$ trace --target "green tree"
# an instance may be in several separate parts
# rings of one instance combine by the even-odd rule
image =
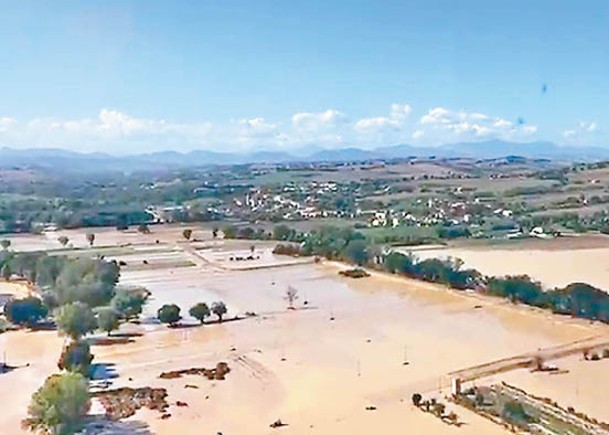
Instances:
[[[236,230],[234,226],[230,225],[228,226],[226,226],[223,230],[224,238],[227,239],[232,239],[236,238]]]
[[[143,307],[147,299],[147,292],[143,289],[118,289],[115,295],[112,299],[110,305],[118,314],[121,318],[129,319],[134,318],[141,314]]]
[[[56,319],[58,327],[63,333],[71,337],[72,339],[77,340],[81,337],[93,331],[97,328],[97,322],[94,314],[90,307],[84,303],[77,301],[62,306],[57,310]]]
[[[368,259],[367,244],[365,240],[356,239],[349,241],[345,249],[344,254],[347,260],[360,266],[364,265]]]
[[[95,234],[93,233],[87,233],[86,235],[86,239],[90,246],[93,246],[95,239]]]
[[[285,241],[286,241],[290,240],[293,236],[294,230],[290,229],[287,225],[283,224],[282,224],[275,226],[273,230],[273,234],[272,238],[276,240]]]
[[[396,252],[391,252],[385,257],[384,262],[384,266],[387,271],[391,273],[411,274],[413,270],[413,259],[409,256]]]
[[[531,305],[544,305],[547,296],[544,292],[540,283],[532,280],[531,278],[525,275],[519,276],[508,276],[501,278],[491,278],[488,283],[488,290],[490,294],[507,298],[516,303],[516,301]]]
[[[11,241],[7,239],[4,239],[0,241],[0,245],[4,251],[8,250],[11,245]]]
[[[22,299],[12,299],[7,302],[4,307],[4,315],[12,324],[32,326],[47,316],[47,310],[40,299],[36,297],[29,297]]]
[[[180,311],[181,311],[180,307],[175,304],[164,304],[157,312],[157,316],[160,322],[169,324],[171,326],[175,326],[179,322],[181,318]]]
[[[90,373],[91,365],[93,358],[94,358],[90,351],[90,346],[88,342],[83,340],[76,341],[72,341],[66,346],[64,348],[58,362],[58,367],[60,370],[64,370],[72,372],[78,372],[84,376],[88,377]]]
[[[184,229],[182,232],[183,237],[188,241],[191,239],[193,231],[190,229]]]
[[[66,435],[76,433],[82,425],[83,420],[90,408],[90,400],[89,385],[87,379],[78,373],[55,374],[47,378],[42,387],[35,392],[28,408],[28,416],[22,423],[25,429],[54,435]]]
[[[227,308],[224,302],[219,301],[217,302],[212,303],[211,309],[212,313],[216,315],[217,316],[220,323],[222,322],[224,314],[228,313],[227,312]]]
[[[206,317],[208,317],[211,313],[209,308],[207,304],[205,303],[197,303],[197,304],[190,308],[189,313],[192,317],[198,320],[203,324]]]
[[[100,330],[107,332],[107,335],[110,336],[111,332],[118,329],[119,325],[119,319],[118,315],[115,310],[110,307],[102,307],[97,310],[97,325]]]
[[[528,415],[524,407],[520,402],[514,400],[506,402],[503,406],[502,414],[505,419],[515,424],[527,424],[535,420],[529,415]]]

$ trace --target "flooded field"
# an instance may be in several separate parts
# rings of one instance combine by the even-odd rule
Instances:
[[[444,247],[429,249],[418,249],[414,251],[416,256],[423,259],[453,257],[462,259],[467,267],[473,267],[485,274],[497,276],[526,274],[539,281],[549,288],[565,286],[573,282],[585,282],[609,291],[609,237],[602,236],[574,238],[579,240],[572,240],[568,238],[561,238],[553,240],[547,240],[514,242],[507,245],[468,246]]]
[[[282,431],[292,434],[402,434],[406,427],[409,433],[450,434],[503,434],[506,429],[458,405],[447,405],[464,424],[458,428],[412,406],[411,397],[415,393],[441,398],[450,393],[451,372],[570,342],[609,334],[607,327],[570,319],[557,319],[546,313],[511,305],[503,301],[453,292],[439,286],[378,274],[357,281],[337,275],[342,266],[332,263],[291,265],[292,260],[273,256],[269,243],[255,244],[254,254],[260,256],[260,267],[242,271],[226,267],[232,257],[251,253],[248,244],[207,239],[189,244],[180,239],[180,230],[134,237],[129,247],[122,246],[133,236],[110,231],[100,233],[100,240],[116,243],[106,256],[123,262],[120,285],[144,286],[152,293],[141,325],[125,325],[121,331],[144,333],[122,344],[92,346],[96,364],[102,364],[112,387],[150,387],[167,389],[170,417],[163,419],[158,411],[140,410],[121,424],[124,432],[137,427],[138,433],[179,434],[267,434]],[[0,348],[15,369],[0,376],[0,399],[7,404],[0,416],[1,433],[21,433],[19,422],[25,415],[30,396],[46,376],[57,371],[56,363],[63,341],[54,331],[36,332],[17,331],[0,334]],[[567,359],[565,364],[573,365],[573,374],[539,377],[522,370],[492,376],[493,382],[504,378],[518,386],[529,385],[567,406],[577,402],[578,408],[604,419],[605,413],[596,405],[599,396],[583,387],[578,391],[569,390],[571,376],[608,382],[609,359],[595,365]],[[195,303],[223,300],[228,307],[227,319],[248,312],[255,315],[231,322],[194,327],[186,312]],[[159,379],[162,372],[212,366],[226,361],[231,369],[222,382],[189,375],[174,379]],[[180,305],[188,327],[171,329],[154,322],[155,310],[166,302]],[[290,286],[297,291],[295,309],[289,310],[285,292]],[[278,420],[288,426],[279,430],[269,426]]]

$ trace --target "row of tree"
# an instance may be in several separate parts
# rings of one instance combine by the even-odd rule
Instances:
[[[388,272],[401,274],[414,278],[447,285],[457,289],[470,289],[496,296],[506,298],[512,301],[550,310],[555,313],[562,314],[609,323],[609,294],[602,290],[588,284],[579,282],[572,283],[563,288],[544,289],[541,284],[526,275],[499,277],[485,277],[478,271],[474,269],[464,269],[462,261],[455,259],[440,260],[432,259],[417,261],[414,256],[393,252],[384,257],[382,267]]]
[[[25,428],[46,433],[75,433],[90,405],[89,385],[88,381],[94,356],[91,351],[89,342],[85,339],[86,335],[96,330],[101,330],[110,333],[119,328],[120,322],[139,316],[149,294],[146,290],[139,288],[130,289],[117,287],[121,269],[116,262],[109,262],[102,259],[80,258],[70,258],[66,256],[52,256],[45,253],[14,253],[5,249],[0,255],[0,267],[6,280],[17,276],[40,288],[40,295],[19,299],[11,299],[4,305],[4,315],[12,324],[35,328],[40,322],[47,321],[55,323],[60,334],[69,337],[56,364],[62,373],[51,376],[33,396],[28,411],[28,417],[23,423]]]
[[[328,259],[345,261],[358,265],[379,268],[388,272],[426,281],[445,285],[462,290],[470,289],[496,296],[508,298],[512,301],[547,309],[557,313],[609,323],[609,293],[585,283],[573,283],[563,288],[544,289],[541,284],[526,276],[486,277],[477,270],[465,267],[460,259],[430,259],[420,260],[413,256],[397,252],[384,253],[361,234],[348,228],[324,227],[306,234],[300,234],[286,227],[275,233],[282,236],[281,240],[296,241],[300,243],[282,243],[276,246],[274,253],[279,254],[297,256],[317,255]]]
[[[196,304],[190,308],[189,313],[192,317],[198,320],[202,325],[205,323],[205,319],[211,315],[212,313],[217,316],[219,324],[223,321],[223,317],[227,312],[227,308],[224,302],[218,301],[211,304],[211,306],[204,302],[201,302]],[[161,323],[165,323],[175,327],[182,318],[181,313],[181,308],[175,304],[166,304],[157,310],[157,317]]]

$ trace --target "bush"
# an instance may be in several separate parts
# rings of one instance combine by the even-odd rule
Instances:
[[[157,312],[157,316],[160,322],[169,324],[171,326],[175,326],[181,319],[180,311],[181,311],[180,307],[174,304],[164,304]]]
[[[117,313],[122,318],[127,319],[127,320],[138,316],[142,311],[144,305],[148,297],[148,293],[145,289],[140,288],[136,289],[121,289],[117,290],[115,295],[111,300],[110,305]]]
[[[518,425],[525,425],[529,423],[533,420],[531,416],[527,414],[523,406],[520,402],[516,401],[509,401],[503,405],[502,416],[508,421]]]
[[[355,239],[357,240],[350,240],[346,246],[344,252],[346,259],[350,262],[356,264],[360,266],[364,265],[368,260],[369,255],[367,248],[367,244],[365,240]]]
[[[107,332],[108,336],[115,330],[119,328],[119,317],[116,311],[109,307],[103,307],[97,310],[97,325],[100,330]]]
[[[82,425],[83,419],[90,409],[90,400],[89,385],[87,379],[78,373],[68,373],[59,375],[53,375],[46,379],[42,387],[35,392],[28,408],[28,416],[22,423],[23,427],[30,430],[52,434],[71,434],[77,432]]]
[[[344,270],[339,272],[339,274],[346,277],[355,278],[361,278],[370,276],[370,274],[365,270],[360,268],[356,268],[354,269]]]
[[[58,327],[61,331],[75,340],[95,330],[97,326],[97,321],[93,312],[87,305],[81,302],[73,302],[73,303],[61,306],[58,310],[56,317]]]
[[[293,244],[278,244],[272,252],[277,255],[300,256],[304,253],[303,252],[299,245]]]
[[[218,301],[219,302],[214,302],[211,307],[211,311],[218,317],[218,322],[222,322],[224,314],[228,313],[227,312],[227,308],[224,302]]]
[[[65,370],[73,372],[77,372],[87,377],[90,373],[91,363],[94,358],[90,351],[90,346],[88,342],[80,340],[78,341],[74,341],[65,346],[58,361],[58,368],[61,370]]]
[[[46,317],[47,313],[47,310],[40,299],[36,297],[29,297],[22,299],[12,299],[7,302],[4,307],[4,315],[12,324],[21,325],[33,326],[40,320]]]
[[[422,399],[422,398],[421,394],[417,393],[414,393],[411,398],[413,405],[417,407],[420,406]]]
[[[203,324],[206,317],[208,317],[211,313],[209,308],[207,304],[205,303],[197,303],[197,304],[190,308],[189,313],[192,317],[198,320]]]

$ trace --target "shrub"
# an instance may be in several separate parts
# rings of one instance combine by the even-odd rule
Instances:
[[[180,307],[174,304],[164,304],[157,312],[157,316],[161,323],[166,323],[171,326],[175,326],[177,322],[179,322],[181,318],[180,311],[181,311]]]
[[[47,310],[40,299],[36,297],[29,297],[22,299],[12,299],[7,302],[4,307],[4,313],[6,318],[12,323],[18,325],[22,325],[33,326],[47,315]]]
[[[219,302],[214,302],[211,307],[211,311],[218,317],[219,322],[222,322],[224,314],[228,313],[227,312],[227,308],[224,302],[218,301]]]
[[[81,302],[73,302],[73,303],[61,306],[58,310],[56,317],[58,328],[65,334],[76,340],[90,332],[94,331],[97,326],[97,321],[93,312],[87,305]]]
[[[65,370],[73,372],[77,372],[87,377],[90,373],[91,363],[94,358],[90,351],[90,346],[88,342],[80,340],[78,341],[73,341],[64,347],[58,362],[58,368],[61,370]]]
[[[197,304],[190,308],[189,313],[191,316],[200,321],[201,324],[203,324],[206,317],[208,317],[211,313],[210,309],[206,303],[197,303]]]
[[[273,249],[273,254],[279,255],[298,256],[304,255],[303,254],[302,250],[299,245],[293,244],[279,244]]]
[[[121,318],[130,319],[136,317],[141,313],[148,296],[148,293],[145,289],[139,288],[137,289],[118,289],[115,294],[110,303],[110,305],[117,313]]]
[[[116,311],[109,307],[103,307],[97,310],[97,325],[100,330],[107,332],[108,336],[115,330],[119,328],[119,317]]]
[[[46,379],[42,387],[35,392],[28,408],[28,416],[22,423],[23,427],[34,431],[52,434],[69,434],[77,432],[90,408],[90,400],[89,385],[87,379],[78,373],[68,373],[59,375],[53,375]]]
[[[421,394],[417,393],[414,393],[411,398],[413,405],[417,407],[420,406],[422,399],[422,398]]]
[[[524,407],[520,402],[513,400],[514,401],[509,401],[503,405],[502,416],[507,420],[515,424],[519,424],[521,425],[530,423],[533,420],[531,416],[527,414]]]

